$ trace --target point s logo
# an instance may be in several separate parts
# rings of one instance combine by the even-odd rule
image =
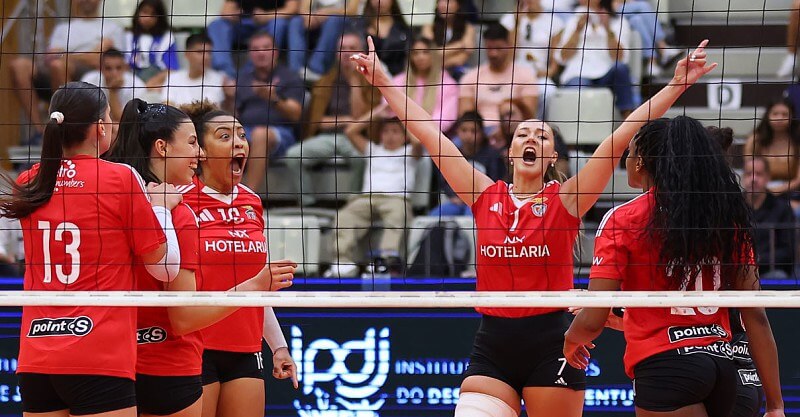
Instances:
[[[389,328],[380,328],[370,327],[365,330],[363,339],[348,340],[341,343],[327,338],[305,339],[300,327],[292,325],[290,346],[292,357],[298,365],[298,377],[302,391],[301,398],[292,402],[300,417],[379,417],[378,411],[386,401],[385,394],[379,394],[387,379],[390,368],[390,351]]]
[[[93,322],[88,316],[80,316],[78,317],[46,318],[36,319],[32,320],[27,337],[69,336],[76,336],[81,337],[90,333],[93,327]]]

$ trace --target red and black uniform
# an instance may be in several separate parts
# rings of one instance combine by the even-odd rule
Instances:
[[[511,185],[499,180],[484,191],[472,206],[477,232],[476,264],[477,274],[477,290],[482,291],[557,291],[573,289],[573,249],[581,221],[566,210],[559,195],[561,184],[555,181],[550,182],[534,197],[521,201],[511,194]],[[585,372],[566,366],[562,351],[565,332],[570,324],[564,308],[477,308],[483,316],[475,341],[466,376],[475,375],[489,376],[507,383],[521,394],[523,388],[530,386],[568,387],[577,390],[585,389]]]
[[[651,411],[672,411],[691,404],[704,403],[710,416],[729,414],[735,394],[735,369],[732,362],[731,335],[728,309],[712,307],[672,307],[668,308],[626,308],[624,318],[626,349],[624,360],[626,372],[633,379],[636,392],[636,406]],[[600,224],[595,241],[594,259],[590,274],[591,279],[605,279],[620,280],[622,291],[648,291],[673,289],[668,274],[674,273],[660,259],[660,247],[652,241],[647,229],[655,202],[652,192],[646,192],[638,197],[609,211]],[[701,266],[685,290],[709,291],[718,290],[721,284],[721,269],[719,263],[710,262]]]
[[[139,412],[157,415],[166,415],[173,414],[188,407],[198,400],[202,394],[202,385],[201,380],[203,347],[200,331],[181,336],[175,334],[171,325],[167,307],[141,307],[138,312],[137,334],[138,354],[136,369],[137,373],[137,399]],[[180,269],[196,272],[198,266],[198,230],[197,219],[190,207],[185,204],[180,204],[171,211],[172,221],[179,243],[181,264]],[[135,271],[139,290],[146,291],[157,291],[168,290],[170,284],[156,281],[143,266],[138,266]]]
[[[100,160],[94,157],[80,155],[62,161],[52,198],[28,217],[21,219],[27,265],[23,289],[31,291],[128,291],[136,289],[133,270],[138,256],[156,249],[167,240],[151,208],[141,177],[129,166]],[[24,408],[26,412],[44,412],[69,409],[72,414],[90,414],[135,406],[133,383],[136,363],[136,307],[51,307],[25,306],[23,311],[18,369]],[[24,185],[38,173],[38,165],[20,175],[18,182]]]
[[[237,184],[230,195],[225,195],[205,185],[196,177],[193,184],[178,188],[183,194],[184,202],[191,207],[198,219],[199,229],[198,253],[199,265],[196,277],[198,291],[225,291],[255,276],[266,264],[268,257],[264,226],[263,211],[260,197],[243,185]],[[263,378],[262,339],[264,315],[264,308],[249,307],[240,309],[218,323],[201,330],[204,347],[203,362],[203,383],[224,382],[243,377]]]

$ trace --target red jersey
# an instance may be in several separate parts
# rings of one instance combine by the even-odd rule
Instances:
[[[619,280],[623,291],[669,290],[668,269],[660,260],[660,247],[653,243],[646,230],[655,201],[652,193],[647,192],[609,211],[602,221],[597,232],[593,262],[590,274],[590,279],[610,279]],[[682,353],[692,353],[698,351],[729,357],[730,349],[725,342],[730,341],[731,333],[727,309],[712,307],[673,307],[669,308],[627,308],[624,317],[624,332],[627,344],[624,360],[627,376],[634,378],[634,366],[642,360],[659,353],[677,348]],[[696,280],[689,283],[689,290],[719,290],[721,279],[719,265],[710,264],[703,267]]]
[[[142,307],[138,309],[137,332],[138,353],[136,371],[141,374],[160,376],[191,376],[200,375],[202,370],[202,342],[200,331],[181,336],[174,334],[170,323],[167,308],[161,307]],[[181,203],[172,210],[172,220],[179,243],[181,260],[180,269],[196,271],[198,264],[198,229],[197,220],[191,208]],[[169,290],[169,284],[157,281],[149,274],[144,266],[137,266],[135,271],[139,290],[146,291],[156,291]]]
[[[167,240],[151,208],[141,177],[128,165],[113,163],[83,155],[63,160],[52,198],[28,217],[21,219],[26,257],[25,290],[50,291],[129,291],[135,289],[133,268],[135,257],[152,251]],[[49,307],[27,306],[23,308],[18,372],[51,374],[84,374],[134,378],[136,359],[136,307]],[[34,177],[38,169],[38,165],[20,175],[18,182],[24,184]]]
[[[177,188],[183,193],[184,201],[195,212],[199,222],[199,268],[196,277],[198,291],[225,291],[255,276],[264,266],[268,258],[261,198],[240,183],[235,187],[230,195],[224,195],[204,185],[197,177],[193,184]],[[204,345],[206,349],[245,353],[260,352],[264,317],[264,308],[250,307],[240,309],[218,323],[201,330]]]
[[[512,186],[502,181],[498,181],[483,192],[472,206],[477,232],[477,268],[477,291],[549,291],[568,290],[573,288],[573,250],[581,220],[570,214],[564,206],[559,195],[561,184],[555,181],[548,182],[541,192],[532,198],[522,201],[513,196],[510,191]],[[502,317],[525,317],[563,310],[563,308],[476,308],[479,313]]]

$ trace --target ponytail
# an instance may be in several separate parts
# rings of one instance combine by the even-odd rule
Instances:
[[[3,176],[3,180],[11,190],[11,194],[0,198],[0,215],[9,218],[19,219],[28,216],[51,199],[61,165],[64,149],[73,147],[85,141],[90,127],[103,118],[108,108],[108,101],[103,91],[97,86],[83,82],[71,82],[59,88],[54,94],[50,106],[51,117],[45,127],[40,162],[37,170],[24,184],[19,184],[7,176]]]

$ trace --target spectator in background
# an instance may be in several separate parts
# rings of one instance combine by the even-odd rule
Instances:
[[[683,52],[681,49],[674,48],[667,44],[665,34],[658,19],[658,15],[652,4],[646,0],[613,0],[614,10],[626,19],[633,30],[642,38],[642,55],[645,62],[645,73],[651,77],[655,77],[661,74],[662,68],[670,68]],[[632,65],[639,65],[635,61]]]
[[[543,92],[540,96],[539,107],[541,111],[538,116],[542,117],[545,113],[544,105],[548,96],[555,92],[556,88],[553,78],[558,72],[559,66],[553,55],[561,41],[561,37],[564,27],[564,22],[553,13],[543,11],[542,0],[520,0],[517,13],[505,14],[499,22],[511,33],[511,42],[515,50],[515,59],[518,64],[531,66],[536,73],[539,87]]]
[[[770,166],[766,158],[759,156],[746,159],[742,180],[742,185],[746,194],[746,200],[753,210],[754,236],[755,245],[760,273],[762,277],[768,274],[772,276],[779,275],[784,277],[793,275],[795,246],[794,229],[795,216],[787,199],[774,196],[767,188],[770,178]]]
[[[374,220],[380,220],[383,224],[380,245],[380,255],[374,264],[400,265],[400,248],[406,229],[411,222],[412,209],[409,194],[415,182],[416,166],[422,152],[420,143],[413,138],[409,144],[405,128],[398,118],[382,119],[378,144],[374,144],[365,134],[372,120],[371,114],[367,115],[361,119],[348,125],[345,132],[359,154],[363,155],[366,162],[363,179],[362,193],[353,197],[338,213],[336,228],[336,261],[323,276],[339,278],[355,276],[357,269],[355,261],[358,257],[356,251],[360,239],[370,228]]]
[[[162,89],[163,102],[177,107],[184,104],[189,104],[196,101],[200,102],[205,99],[216,106],[221,107],[225,101],[223,86],[227,83],[224,73],[212,70],[210,57],[212,48],[210,40],[204,33],[190,35],[187,39],[184,55],[188,64],[187,68],[169,72],[166,84]]]
[[[236,117],[244,126],[251,141],[250,156],[243,183],[257,192],[265,179],[267,157],[281,157],[296,140],[295,130],[301,117],[305,93],[304,84],[297,74],[278,62],[279,54],[271,34],[265,30],[255,34],[250,38],[248,54],[249,64],[238,75],[235,86],[226,87],[228,98],[235,100]]]
[[[789,11],[789,21],[787,26],[786,41],[787,53],[777,73],[777,77],[783,79],[788,78],[793,80],[798,71],[797,51],[798,39],[800,36],[800,0],[792,0],[792,5]]]
[[[469,111],[476,111],[483,116],[487,129],[491,134],[500,123],[499,106],[505,100],[509,99],[516,103],[522,111],[525,119],[533,118],[537,113],[537,106],[539,93],[536,74],[530,66],[514,65],[513,60],[513,49],[509,39],[509,33],[507,29],[498,23],[490,23],[484,33],[484,39],[487,62],[482,65],[467,72],[460,82],[459,107],[459,116]]]
[[[220,17],[208,25],[207,32],[213,44],[212,65],[214,69],[222,71],[232,78],[236,78],[237,70],[232,52],[234,46],[247,45],[250,38],[255,32],[267,32],[274,39],[274,43],[277,48],[283,47],[289,21],[298,11],[298,0],[225,0]]]
[[[106,51],[102,54],[100,71],[92,71],[84,75],[81,81],[86,82],[101,87],[107,96],[110,108],[110,113],[112,121],[117,122],[120,120],[124,106],[129,101],[145,90],[145,82],[136,76],[129,67],[125,55],[119,50],[113,48]]]
[[[380,91],[368,84],[356,71],[349,58],[352,54],[367,51],[364,37],[360,33],[346,32],[340,37],[337,64],[315,84],[311,91],[311,99],[308,111],[308,121],[303,125],[302,141],[290,147],[285,154],[284,162],[291,172],[289,180],[293,182],[302,206],[315,204],[313,194],[315,190],[308,171],[328,159],[342,157],[348,160],[354,171],[360,173],[363,160],[355,157],[361,155],[344,134],[345,126],[369,114],[371,110],[381,99]],[[360,187],[361,179],[359,176],[358,185],[353,188]]]
[[[86,72],[100,68],[101,52],[113,47],[120,48],[124,43],[124,30],[115,23],[103,19],[99,14],[100,0],[73,0],[70,19],[56,25],[49,39],[45,54],[34,57],[21,56],[13,59],[11,63],[11,70],[14,86],[13,90],[31,124],[32,134],[31,142],[36,144],[40,141],[44,126],[39,110],[42,101],[49,102],[50,95],[60,86],[69,81],[80,79]]]
[[[468,111],[457,120],[456,132],[460,142],[459,148],[463,156],[477,170],[485,174],[494,181],[502,179],[506,176],[505,161],[497,150],[490,145],[485,135],[482,116],[474,111]],[[459,216],[472,214],[470,209],[456,194],[445,180],[440,173],[438,177],[440,191],[447,196],[447,201],[442,201],[440,205],[432,209],[428,215],[433,216]]]
[[[368,35],[372,36],[377,54],[392,75],[396,75],[406,70],[408,49],[411,38],[411,31],[406,22],[396,0],[367,0],[363,14],[364,32]]]
[[[434,45],[443,49],[444,66],[447,71],[454,79],[459,80],[466,70],[467,61],[472,57],[476,49],[476,33],[474,25],[466,20],[466,5],[470,0],[437,0],[434,19],[432,23],[422,27],[422,36],[433,40]]]
[[[301,77],[307,81],[316,81],[329,70],[336,60],[337,43],[340,39],[345,27],[347,16],[355,16],[360,2],[356,0],[300,0],[299,13],[290,20],[288,30],[288,64],[291,69],[299,73]],[[309,42],[314,47],[309,58]]]
[[[745,156],[762,156],[767,160],[771,173],[771,183],[769,187],[772,192],[778,194],[786,194],[800,189],[800,123],[795,118],[795,110],[793,104],[787,99],[783,98],[770,103],[755,130],[748,138],[743,152]]]
[[[135,75],[147,83],[147,87],[156,88],[163,85],[169,71],[179,69],[179,63],[175,39],[171,31],[166,8],[162,0],[141,0],[138,4],[132,20],[131,31],[126,36],[125,52],[129,66]]]
[[[24,264],[20,264],[24,259],[24,248],[21,225],[18,219],[13,219],[5,217],[0,217],[0,276],[5,277],[16,277],[24,272]]]
[[[627,22],[615,13],[611,5],[611,0],[581,0],[581,5],[577,7],[573,16],[567,23],[559,50],[555,56],[565,67],[561,75],[561,85],[568,87],[609,87],[614,93],[616,106],[625,119],[636,107],[630,70],[626,64],[628,39],[630,35],[630,28]]]
[[[438,128],[444,132],[449,131],[458,117],[458,100],[459,88],[458,84],[443,68],[442,64],[443,60],[442,53],[434,48],[434,41],[420,36],[413,41],[409,56],[408,71],[397,75],[392,79],[395,85],[405,87],[405,94],[419,104],[432,115],[432,120],[439,123]]]

